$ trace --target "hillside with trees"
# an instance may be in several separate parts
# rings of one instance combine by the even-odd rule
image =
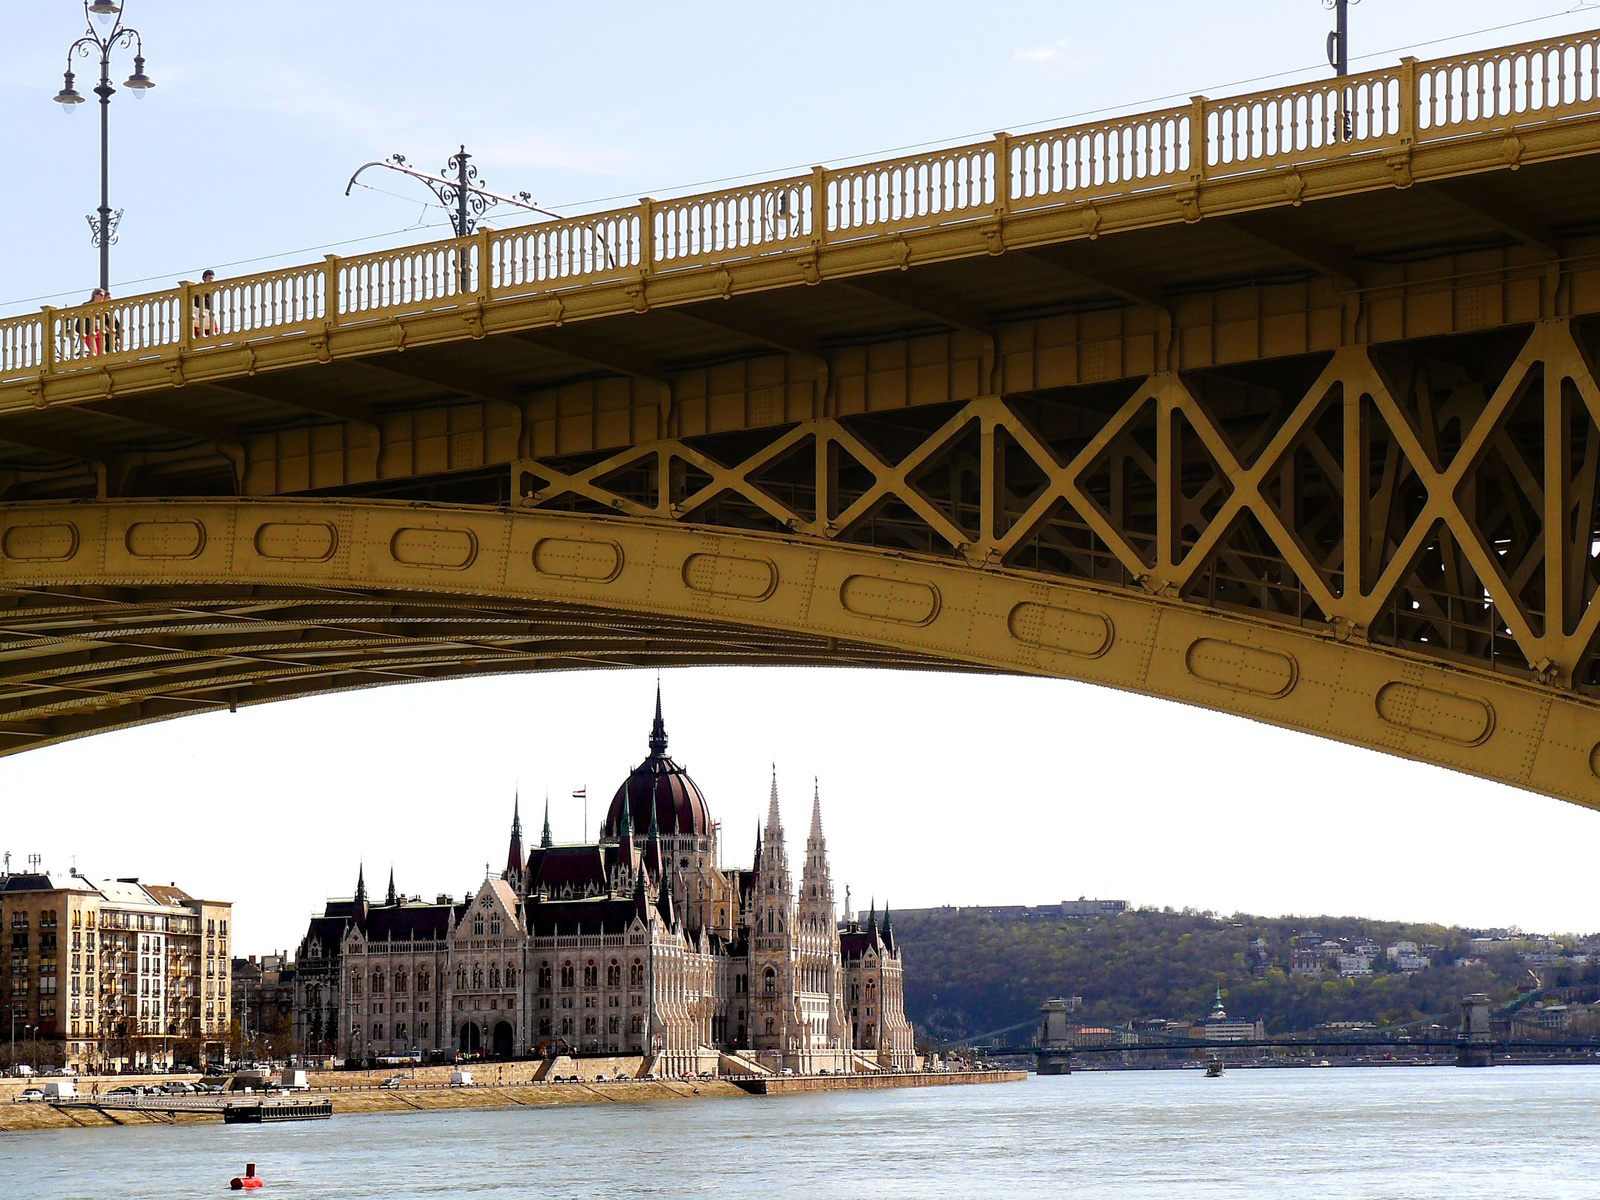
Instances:
[[[1263,1020],[1269,1035],[1306,1030],[1324,1022],[1369,1021],[1383,1026],[1431,1019],[1454,1024],[1461,994],[1485,991],[1498,1004],[1537,984],[1510,944],[1474,953],[1469,932],[1452,927],[1338,917],[1261,918],[1244,915],[1225,917],[1188,910],[1139,910],[1086,922],[1029,915],[1018,919],[981,909],[935,909],[895,914],[894,930],[903,952],[907,1011],[920,1033],[936,1041],[972,1038],[1019,1025],[1005,1040],[1026,1041],[1043,999],[1082,996],[1078,1017],[1086,1024],[1111,1025],[1142,1018],[1201,1019],[1209,1012],[1219,986],[1230,1017]],[[1430,967],[1405,975],[1379,954],[1370,976],[1342,979],[1336,971],[1297,975],[1290,972],[1290,938],[1311,930],[1328,939],[1372,942],[1384,947],[1407,940],[1438,947]],[[1600,965],[1566,972],[1571,983],[1600,981]],[[1456,966],[1458,959],[1481,960],[1481,965]]]

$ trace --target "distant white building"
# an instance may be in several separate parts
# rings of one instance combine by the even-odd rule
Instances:
[[[1252,1022],[1229,1017],[1224,1008],[1219,986],[1214,1005],[1204,1024],[1204,1038],[1209,1041],[1233,1042],[1264,1039],[1265,1035],[1264,1024],[1259,1018]]]
[[[1355,954],[1340,954],[1337,959],[1337,968],[1341,977],[1349,978],[1363,976],[1369,976],[1373,974],[1372,963],[1372,957],[1357,953]]]
[[[1431,958],[1420,952],[1417,943],[1410,941],[1401,941],[1386,949],[1386,957],[1402,973],[1411,974],[1431,966]]]

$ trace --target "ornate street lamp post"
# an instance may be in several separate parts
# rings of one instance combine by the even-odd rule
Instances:
[[[71,68],[73,56],[88,57],[97,50],[100,58],[100,80],[93,92],[100,97],[100,203],[97,214],[86,217],[92,229],[92,243],[99,248],[99,287],[109,293],[109,248],[117,241],[116,232],[123,211],[110,209],[108,195],[108,123],[110,98],[116,91],[110,81],[111,50],[120,45],[134,47],[134,70],[123,86],[133,91],[136,98],[155,85],[145,74],[142,38],[138,31],[123,24],[123,0],[84,0],[87,31],[69,47],[63,88],[54,98],[68,115],[86,98],[74,89],[74,73]],[[103,35],[94,28],[96,19],[108,30]]]

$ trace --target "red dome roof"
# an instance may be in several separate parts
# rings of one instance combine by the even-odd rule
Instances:
[[[626,802],[635,836],[642,835],[650,828],[653,811],[656,825],[661,835],[710,836],[712,825],[707,805],[698,787],[685,771],[665,754],[667,744],[658,691],[656,713],[649,744],[651,753],[629,776],[616,792],[601,828],[601,838],[618,837]]]

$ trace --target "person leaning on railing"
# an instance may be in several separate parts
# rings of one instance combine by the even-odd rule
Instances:
[[[215,271],[207,268],[202,275],[202,285],[192,293],[191,307],[192,306],[191,319],[192,337],[200,338],[213,336],[220,331],[215,314],[215,292],[209,287],[215,279]],[[183,286],[196,286],[185,280],[181,282]]]
[[[84,317],[74,318],[70,326],[73,341],[74,357],[93,356],[115,352],[121,348],[122,334],[121,317],[113,310],[104,307]],[[96,287],[87,303],[96,305],[108,303],[111,298],[108,290]]]

